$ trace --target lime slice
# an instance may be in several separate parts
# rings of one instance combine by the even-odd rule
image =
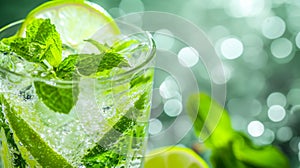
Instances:
[[[157,149],[154,150],[148,153],[146,157],[145,162],[144,168],[153,168],[151,167],[160,168],[209,168],[205,161],[198,155],[192,150],[188,148],[176,146],[172,146],[174,147],[165,147]]]
[[[48,145],[32,127],[20,116],[18,114],[9,104],[4,98],[2,100],[5,107],[6,111],[5,110],[6,117],[14,134],[21,141],[18,143],[22,143],[22,147],[23,145],[39,163],[41,166],[46,167],[61,167],[63,164],[65,168],[72,168],[73,166],[64,158]]]
[[[2,142],[1,147],[1,157],[2,165],[7,168],[13,168],[12,163],[13,163],[11,153],[10,155],[9,147],[5,133],[4,129],[3,128],[2,126],[1,129],[0,136],[1,140],[1,144]]]
[[[120,32],[117,25],[114,21],[112,17],[100,6],[94,3],[86,1],[80,0],[54,0],[45,3],[39,6],[30,12],[26,18],[18,34],[20,36],[24,36],[26,31],[26,26],[32,22],[36,18],[49,18],[54,25],[61,36],[61,39],[64,44],[74,49],[80,49],[80,45],[84,43],[84,41],[92,37],[98,30],[101,31],[101,34],[105,34],[106,36],[119,34]]]

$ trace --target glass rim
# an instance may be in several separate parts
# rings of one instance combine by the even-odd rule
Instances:
[[[149,50],[146,52],[145,57],[146,59],[133,68],[125,71],[118,74],[107,77],[99,77],[95,76],[91,77],[86,77],[83,79],[95,79],[101,82],[110,81],[117,81],[128,75],[133,74],[141,69],[146,65],[150,63],[154,58],[156,53],[156,46],[152,36],[150,32],[146,31],[141,31],[139,33],[144,35],[147,42],[148,47],[149,45]],[[64,84],[72,84],[77,83],[81,80],[73,80],[53,79],[47,79],[40,77],[34,77],[23,74],[17,73],[7,69],[0,66],[0,72],[8,73],[24,78],[30,79],[34,81],[38,81],[47,83]],[[10,28],[19,24],[21,24],[25,21],[23,19],[11,23],[4,26],[5,27],[0,28],[0,33]]]

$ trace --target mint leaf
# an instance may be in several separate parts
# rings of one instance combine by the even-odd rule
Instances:
[[[106,53],[96,54],[78,54],[77,58],[78,58],[75,68],[77,69],[79,74],[85,76],[89,76],[93,74],[97,74],[101,73],[102,75],[107,74],[109,74],[110,70],[111,70],[116,67],[121,67],[126,66],[128,65],[127,61],[121,54],[110,52]]]
[[[190,97],[187,105],[188,113],[191,118],[196,117],[196,119],[194,122],[194,129],[196,134],[201,136],[201,135],[209,136],[208,139],[205,139],[204,144],[211,149],[212,153],[210,159],[213,167],[229,167],[242,168],[257,167],[276,168],[280,167],[288,168],[289,164],[288,159],[277,148],[271,145],[263,146],[259,146],[254,144],[248,137],[243,134],[232,129],[229,116],[226,110],[221,107],[218,103],[211,99],[208,95],[201,93],[195,94]]]
[[[134,107],[139,110],[141,110],[145,108],[145,101],[146,101],[148,97],[147,98],[148,93],[146,92],[144,92],[134,104]]]
[[[96,41],[91,39],[85,41],[90,42],[90,43],[97,47],[100,52],[99,54],[77,54],[68,56],[68,57],[61,62],[56,71],[58,77],[64,79],[72,79],[72,77],[78,77],[79,75],[86,76],[95,75],[97,76],[102,75],[109,74],[110,70],[111,70],[116,67],[124,67],[129,66],[128,61],[120,54],[112,50],[107,46]]]
[[[266,146],[258,146],[252,143],[252,142],[249,138],[244,135],[240,133],[239,133],[233,141],[232,149],[234,154],[236,157],[236,159],[241,161],[246,165],[251,165],[251,167],[257,167],[278,168],[286,168],[290,167],[289,164],[288,159],[275,147],[270,145]]]
[[[119,164],[120,161],[126,159],[125,155],[123,154],[116,153],[119,149],[120,151],[120,146],[116,146],[119,145],[123,145],[120,141],[121,138],[128,136],[133,136],[130,134],[132,134],[131,130],[133,129],[136,124],[136,122],[133,117],[134,113],[137,113],[136,109],[132,108],[130,108],[126,113],[125,115],[121,117],[117,123],[106,133],[103,136],[95,145],[95,146],[89,149],[82,159],[82,161],[86,167],[92,167],[90,166],[99,167],[114,167]],[[125,140],[129,140],[126,137]]]
[[[122,142],[128,140],[125,136],[132,137],[143,137],[145,131],[144,127],[138,124],[136,120],[136,116],[140,113],[140,110],[144,109],[145,101],[147,101],[147,97],[148,93],[146,92],[140,95],[139,99],[134,102],[134,107],[131,107],[117,122],[108,132],[104,134],[102,138],[95,144],[95,146],[89,149],[82,159],[82,161],[86,167],[96,166],[97,167],[114,167],[119,164],[121,160],[125,161],[127,155],[116,153],[123,147]]]
[[[149,76],[141,75],[138,74],[136,75],[131,79],[130,84],[130,88],[132,88],[136,86],[140,85],[144,83],[146,83],[150,80],[152,80],[152,76]]]
[[[5,40],[1,40],[0,43],[0,52],[5,53],[5,52],[9,52],[10,50],[9,46],[3,42]]]
[[[16,38],[15,40],[10,43],[10,47],[13,52],[27,60],[31,62],[42,62],[44,58],[44,50],[41,45],[35,42],[31,42],[26,38]]]
[[[97,41],[92,39],[87,39],[89,40],[84,40],[90,43],[96,47],[100,53],[109,51],[110,50],[112,49],[106,44],[102,44]]]
[[[82,62],[84,64],[88,63],[92,61],[95,61],[94,65],[95,64],[97,64],[98,68],[97,67],[97,72],[102,72],[106,70],[110,70],[114,68],[115,67],[127,67],[129,66],[128,62],[124,57],[122,54],[118,53],[118,51],[113,49],[115,46],[110,47],[105,44],[102,44],[94,40],[90,39],[86,41],[89,42],[95,46],[100,52],[100,54],[92,54],[90,55],[97,58],[89,58],[89,56],[85,55],[80,56],[79,59],[80,59],[79,63]],[[85,59],[88,58],[86,61],[81,61]],[[83,57],[85,56],[86,58]]]
[[[13,52],[27,60],[31,62],[42,62],[47,61],[51,66],[56,67],[58,66],[62,59],[62,43],[60,37],[53,24],[50,23],[50,19],[34,19],[31,24],[27,25],[26,38],[13,36],[2,40],[3,43],[9,46],[9,50]],[[8,48],[3,48],[8,50]]]
[[[85,76],[89,76],[93,74],[96,74],[98,71],[99,64],[101,63],[104,53],[102,54],[80,54],[76,57],[78,57],[78,59],[75,66],[78,71],[79,74]]]
[[[98,72],[101,72],[105,70],[110,70],[115,67],[122,67],[127,66],[129,65],[127,61],[122,55],[117,53],[112,52],[110,53],[104,53],[102,56],[102,58],[98,67]]]
[[[38,96],[43,102],[44,104],[52,110],[56,112],[67,114],[68,114],[73,107],[76,103],[78,98],[79,93],[79,89],[77,84],[73,84],[71,87],[71,84],[62,87],[58,86],[54,86],[41,82],[35,81],[37,82],[34,82],[35,89]]]
[[[130,50],[132,46],[134,48],[136,47],[133,45],[138,45],[141,43],[138,40],[134,39],[130,39],[126,41],[118,41],[113,44],[112,48],[113,50],[118,52],[128,49]]]
[[[220,147],[226,145],[231,140],[234,135],[234,131],[231,126],[230,118],[226,110],[221,107],[218,103],[213,100],[207,95],[203,93],[198,93],[200,94],[195,94],[189,97],[187,105],[187,111],[189,116],[194,123],[194,129],[197,136],[203,139],[208,146],[213,147]],[[220,141],[220,137],[223,139]]]
[[[32,22],[32,23],[28,25],[26,32],[26,37],[30,43],[35,43],[40,44],[44,51],[42,54],[43,54],[43,58],[45,58],[49,63],[51,65],[54,67],[58,66],[62,59],[62,42],[59,34],[56,30],[54,25],[50,23],[50,19],[37,19]]]
[[[77,73],[76,72],[76,66],[75,66],[78,60],[78,55],[70,55],[62,61],[57,68],[56,72],[56,76],[61,79],[68,80],[77,79],[78,77]]]

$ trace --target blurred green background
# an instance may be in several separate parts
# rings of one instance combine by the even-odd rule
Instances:
[[[203,30],[214,46],[217,53],[224,64],[226,80],[216,82],[227,85],[226,107],[231,117],[233,128],[246,133],[258,144],[266,145],[271,144],[278,146],[289,158],[294,168],[300,168],[299,160],[300,156],[299,150],[300,146],[300,59],[299,51],[300,45],[300,1],[292,0],[176,0],[93,0],[108,10],[114,18],[133,12],[152,11],[162,11],[172,13],[181,16],[191,21]],[[0,0],[0,27],[17,20],[24,18],[29,11],[46,0]],[[168,110],[157,105],[152,110],[156,112],[160,110],[163,117],[152,117],[150,125],[150,142],[149,147],[155,147],[155,140],[151,140],[151,136],[157,135],[169,126],[164,125],[173,121],[176,116],[168,115]],[[205,72],[199,72],[200,89],[208,91],[210,80]],[[189,145],[187,141],[191,140],[192,136],[188,134],[181,143]],[[157,103],[163,105],[166,101],[162,100]],[[159,97],[159,93],[154,93],[154,96]]]

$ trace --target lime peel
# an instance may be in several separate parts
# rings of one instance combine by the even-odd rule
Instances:
[[[84,40],[91,38],[98,30],[107,26],[110,28],[105,28],[105,31],[110,31],[105,33],[105,35],[116,35],[120,34],[120,30],[112,17],[100,6],[92,2],[81,0],[56,0],[54,1],[50,1],[43,4],[34,9],[28,14],[19,31],[16,36],[24,36],[26,31],[26,26],[31,23],[34,19],[39,18],[49,18],[56,27],[58,31],[61,36],[63,43],[75,48],[79,49],[81,44],[84,44]]]
[[[209,167],[205,161],[198,155],[192,150],[188,148],[179,146],[172,146],[168,147],[165,147],[159,148],[149,152],[146,157],[145,162],[144,168],[150,168],[154,167],[159,168],[180,168],[184,167],[191,168],[209,168]]]
[[[63,157],[59,154],[47,144],[31,126],[20,116],[17,113],[12,107],[10,107],[9,103],[3,98],[3,102],[2,102],[5,106],[5,113],[12,130],[13,130],[14,136],[18,137],[23,146],[27,147],[26,148],[36,160],[38,160],[39,164],[44,167],[60,167],[64,164],[64,168],[72,168],[73,166]]]

